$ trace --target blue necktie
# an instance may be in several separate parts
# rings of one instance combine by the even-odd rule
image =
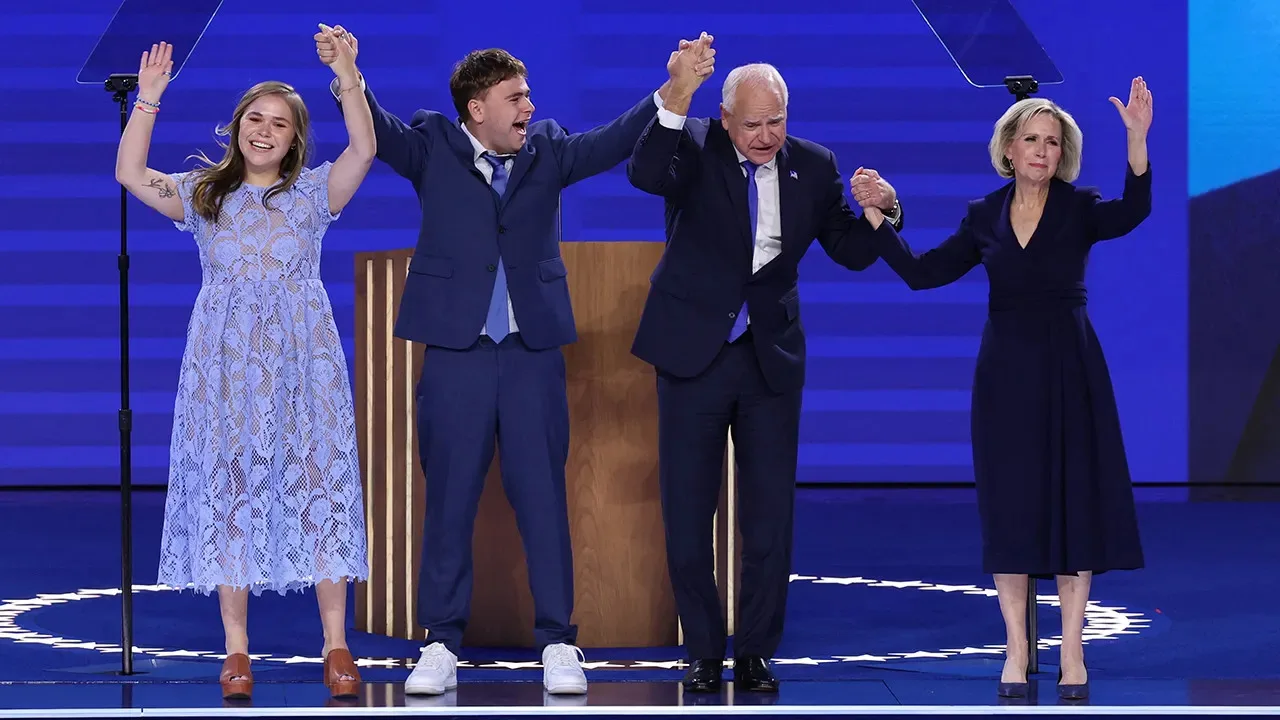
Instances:
[[[747,173],[747,191],[750,219],[750,247],[753,255],[754,251],[758,217],[758,191],[755,181],[755,172],[759,166],[751,161],[742,161],[742,165]],[[746,302],[744,302],[736,317],[728,339],[730,343],[736,340],[746,331],[748,315]],[[753,258],[750,264],[754,265]]]
[[[510,328],[508,314],[508,293],[504,265],[500,256],[496,268],[496,276],[486,318],[486,332],[495,343],[500,343],[508,334]],[[505,193],[508,177],[505,162],[507,158],[486,153],[482,157],[492,165],[493,171],[491,186],[493,191],[500,197]]]

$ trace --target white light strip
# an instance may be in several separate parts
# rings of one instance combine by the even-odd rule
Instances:
[[[119,644],[104,644],[47,634],[21,627],[18,621],[23,614],[42,607],[100,598],[120,594],[116,588],[104,589],[85,589],[72,593],[40,594],[33,598],[2,600],[0,606],[0,638],[20,644],[48,645],[56,649],[89,649],[104,653],[121,653]],[[770,658],[777,665],[818,665],[838,663],[885,663],[924,659],[945,659],[968,655],[1000,655],[1004,646],[997,644],[877,654],[852,654],[820,657]],[[1138,634],[1152,623],[1144,614],[1118,606],[1105,606],[1091,600],[1085,609],[1084,643],[1117,639]],[[972,585],[944,585],[915,580],[897,581],[858,577],[835,577],[792,574],[790,582],[809,582],[816,585],[863,585],[870,588],[934,592],[996,598],[996,590]],[[223,659],[226,655],[208,651],[167,648],[135,648],[133,652],[161,657],[191,657]],[[665,661],[635,661],[622,665],[610,663],[586,663],[583,667],[622,667],[634,669],[675,668],[686,667],[682,660],[673,658]],[[416,658],[359,658],[356,663],[362,667],[409,668]],[[322,663],[321,657],[254,655],[250,659],[283,663]],[[481,667],[515,669],[541,667],[536,663],[522,663],[499,661]],[[169,587],[161,585],[134,585],[134,592],[172,591]],[[1037,595],[1038,605],[1059,607],[1058,597],[1053,595]],[[1047,649],[1061,644],[1061,636],[1040,639],[1039,648]],[[463,660],[459,667],[475,667]]]

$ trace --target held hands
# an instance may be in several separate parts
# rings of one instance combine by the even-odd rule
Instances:
[[[878,175],[875,170],[859,167],[850,179],[851,194],[864,211],[864,218],[877,230],[884,218],[884,211],[893,208],[896,202],[896,192],[890,184]]]
[[[345,31],[341,26],[331,27],[324,24],[319,24],[320,31],[314,35],[317,54],[322,63],[329,66],[338,78],[341,86],[345,89],[357,86],[359,82],[359,75],[355,62],[358,52],[358,43],[355,36]]]
[[[850,179],[850,185],[851,193],[857,203],[865,209],[879,209],[883,211],[891,211],[896,202],[896,192],[890,184],[878,175],[876,170],[859,167]]]
[[[1127,105],[1122,105],[1120,100],[1115,97],[1110,97],[1109,101],[1115,105],[1128,132],[1132,135],[1145,137],[1151,125],[1153,116],[1152,105],[1152,96],[1143,78],[1139,76],[1132,80],[1130,92]]]
[[[667,65],[668,72],[674,85],[686,94],[692,94],[714,71],[714,58],[716,51],[710,47],[715,38],[704,31],[696,41],[681,40],[677,51],[671,53]]]
[[[150,50],[142,52],[138,77],[139,99],[150,105],[157,105],[170,80],[173,66],[172,55],[173,46],[162,42],[158,44],[153,44]]]

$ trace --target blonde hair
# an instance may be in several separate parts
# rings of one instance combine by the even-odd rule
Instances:
[[[997,120],[989,145],[991,163],[1001,177],[1010,178],[1014,175],[1013,167],[1005,155],[1006,150],[1015,139],[1023,125],[1038,115],[1047,113],[1058,120],[1062,129],[1061,146],[1061,155],[1055,176],[1066,182],[1073,182],[1079,177],[1082,155],[1082,132],[1072,116],[1053,102],[1042,98],[1029,98],[1015,103]]]

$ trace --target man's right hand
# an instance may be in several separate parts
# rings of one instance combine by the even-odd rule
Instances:
[[[670,55],[667,67],[672,83],[672,90],[679,95],[692,95],[698,88],[714,71],[714,58],[716,51],[710,47],[715,37],[703,32],[696,41],[681,40],[677,50]]]
[[[337,25],[332,28],[332,35],[339,39],[344,40],[351,49],[353,62],[358,56],[358,41],[354,35],[347,30],[341,25]]]

